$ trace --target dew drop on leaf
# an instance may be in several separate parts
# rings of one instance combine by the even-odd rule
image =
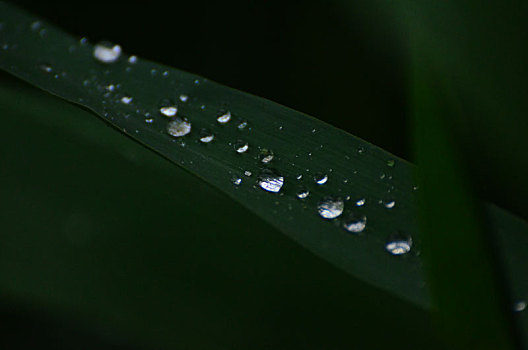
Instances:
[[[188,95],[182,94],[179,96],[180,101],[183,102],[187,102],[188,98]]]
[[[249,147],[248,143],[240,140],[235,143],[234,147],[237,153],[244,153],[248,151]]]
[[[260,174],[258,178],[258,183],[261,188],[266,191],[276,193],[280,191],[284,183],[284,177],[280,175],[275,171],[268,169],[264,169]]]
[[[308,197],[310,192],[309,191],[308,189],[303,187],[296,193],[297,198],[302,199],[304,199]]]
[[[137,56],[133,55],[128,58],[128,62],[131,64],[135,64],[136,63],[138,59]]]
[[[516,302],[515,301],[513,308],[514,311],[516,312],[520,312],[525,310],[527,306],[527,302],[524,300],[520,300]]]
[[[364,205],[366,200],[364,199],[366,198],[362,198],[356,201],[356,206],[360,207]]]
[[[394,208],[395,204],[396,204],[394,200],[391,200],[383,202],[383,204],[387,209],[391,209]]]
[[[242,179],[238,177],[232,177],[232,179],[231,180],[233,184],[237,186],[241,184],[242,183]]]
[[[323,198],[318,205],[318,212],[320,216],[326,219],[335,219],[343,213],[344,207],[344,202],[341,198],[328,197]]]
[[[347,217],[347,218],[343,223],[343,227],[346,231],[357,234],[358,233],[362,232],[365,228],[366,227],[367,219],[365,215],[357,216],[352,214]]]
[[[161,114],[167,117],[172,117],[176,115],[178,110],[176,106],[172,100],[165,98],[160,101],[159,106],[159,110]]]
[[[325,184],[328,180],[328,175],[321,173],[317,173],[314,177],[314,181],[319,185],[321,185]]]
[[[121,54],[121,47],[118,45],[114,45],[110,43],[106,42],[100,42],[94,46],[93,51],[93,55],[96,60],[102,63],[108,64],[116,62],[120,58]]]
[[[262,149],[259,156],[261,162],[265,164],[266,164],[272,161],[274,157],[274,154],[272,150],[266,149]]]
[[[397,233],[392,235],[388,238],[386,243],[385,248],[390,254],[395,255],[402,255],[407,254],[411,250],[412,244],[412,238],[409,236],[401,233]]]
[[[205,128],[202,128],[200,132],[200,142],[205,143],[210,143],[214,138],[214,134],[209,130]]]
[[[217,117],[217,121],[221,124],[225,124],[229,122],[231,119],[231,113],[228,111],[224,113],[222,113]]]
[[[131,103],[133,99],[131,96],[124,96],[121,98],[121,102],[124,104],[128,104],[127,105]]]
[[[186,135],[190,133],[191,129],[191,123],[188,121],[184,119],[177,117],[176,119],[172,121],[167,124],[167,131],[171,136],[176,137],[181,137]]]
[[[247,170],[245,172],[244,170],[244,175],[250,177],[252,174],[252,172]]]

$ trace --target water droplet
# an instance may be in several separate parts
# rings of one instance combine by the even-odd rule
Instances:
[[[128,62],[131,64],[135,64],[136,63],[138,59],[137,56],[133,55],[128,58]]]
[[[360,146],[357,150],[357,151],[359,154],[363,154],[364,153],[364,149],[361,147]]]
[[[108,91],[113,92],[115,90],[115,86],[114,84],[110,84],[108,85],[104,88]]]
[[[161,74],[165,77],[167,77],[169,74],[169,72],[167,71],[165,71]]]
[[[162,99],[159,104],[159,110],[161,114],[167,117],[173,117],[176,115],[178,110],[176,106],[172,100],[168,99]]]
[[[177,117],[176,119],[168,123],[167,128],[167,132],[172,136],[177,137],[181,137],[186,135],[190,133],[191,129],[191,123],[188,121],[184,119]]]
[[[328,176],[325,174],[321,173],[317,173],[314,177],[314,179],[317,184],[321,185],[325,184],[328,180]]]
[[[50,64],[44,63],[40,65],[40,68],[47,73],[51,73],[53,70],[52,66]]]
[[[356,216],[352,214],[347,217],[347,218],[343,223],[343,228],[349,232],[354,233],[358,233],[362,232],[365,228],[366,226],[367,220],[366,216],[362,215],[363,216]]]
[[[147,124],[152,124],[153,122],[153,118],[146,118],[145,121]]]
[[[246,171],[248,170],[244,171],[244,175],[249,177],[253,174],[252,173],[251,171]]]
[[[390,254],[395,255],[402,255],[406,254],[411,250],[412,244],[412,239],[410,236],[399,233],[392,235],[388,238],[385,248]]]
[[[233,184],[237,186],[241,184],[242,183],[242,179],[238,177],[232,177],[232,179],[231,179]]]
[[[266,164],[272,161],[274,157],[273,151],[268,149],[262,149],[259,156],[260,160],[262,163]]]
[[[242,121],[238,124],[237,128],[240,130],[242,130],[246,128],[248,123],[246,122],[248,121]]]
[[[227,112],[221,114],[217,117],[217,121],[221,124],[225,124],[229,122],[231,119],[231,114],[228,110]]]
[[[121,54],[121,47],[118,45],[114,45],[110,43],[106,42],[100,42],[94,46],[93,53],[94,58],[100,62],[108,64],[116,62],[119,58]]]
[[[183,102],[187,102],[188,98],[188,95],[182,94],[179,96],[180,101]]]
[[[121,98],[121,102],[124,104],[129,104],[132,102],[133,98],[130,96],[124,96]]]
[[[83,46],[87,44],[88,44],[88,39],[85,37],[83,37],[79,39],[79,44]]]
[[[300,174],[296,176],[297,181],[298,180],[301,180],[303,176],[304,175]]]
[[[395,201],[393,200],[389,200],[391,201],[387,201],[383,203],[384,205],[387,209],[391,209],[394,208],[395,204]]]
[[[356,206],[358,206],[359,207],[364,205],[366,200],[364,199],[366,198],[362,198],[356,201]]]
[[[284,178],[280,175],[274,171],[269,169],[264,169],[261,173],[258,178],[258,184],[262,189],[267,191],[276,193],[280,191],[284,183]]]
[[[31,23],[31,30],[36,31],[40,29],[42,25],[43,24],[39,21],[36,21]]]
[[[302,199],[304,199],[308,197],[310,192],[309,191],[308,189],[303,187],[296,193],[297,198]]]
[[[392,160],[388,160],[387,163],[387,165],[390,167],[394,167],[395,163],[395,161],[391,159]]]
[[[244,153],[248,150],[249,146],[248,143],[240,140],[235,143],[234,147],[237,153]]]
[[[200,132],[200,142],[204,143],[208,143],[214,140],[214,134],[209,130],[205,128],[202,128]]]
[[[318,212],[320,216],[326,219],[332,219],[336,218],[342,214],[344,209],[344,201],[339,198],[329,197],[325,197],[318,203]]]
[[[515,301],[513,308],[514,311],[516,312],[520,312],[525,310],[527,306],[527,302],[524,300],[520,300],[516,302]]]

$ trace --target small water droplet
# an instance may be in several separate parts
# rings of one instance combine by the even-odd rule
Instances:
[[[138,59],[137,56],[133,55],[128,58],[128,62],[131,64],[135,64],[136,63]]]
[[[266,164],[272,161],[274,157],[273,151],[268,149],[262,149],[259,156],[260,160],[262,163]]]
[[[395,201],[393,200],[388,200],[390,201],[386,201],[382,204],[388,209],[390,209],[394,208],[395,204]]]
[[[184,119],[177,117],[176,119],[172,121],[167,124],[167,132],[172,136],[177,137],[181,137],[186,135],[190,133],[191,129],[191,123],[188,121]]]
[[[367,221],[367,219],[365,215],[357,216],[352,214],[347,217],[347,218],[343,223],[343,228],[347,231],[353,233],[360,233],[365,229]]]
[[[177,113],[178,109],[172,100],[165,98],[160,101],[159,106],[159,110],[161,114],[167,117],[174,117]]]
[[[238,177],[234,177],[236,176],[232,177],[232,179],[231,179],[233,184],[237,186],[241,184],[242,183],[242,179]]]
[[[153,118],[146,118],[145,121],[147,124],[152,124],[153,122]]]
[[[224,113],[222,113],[217,117],[217,121],[221,124],[225,124],[229,122],[231,119],[231,113],[228,111]]]
[[[258,183],[261,188],[266,191],[276,193],[280,191],[284,183],[284,178],[275,171],[268,169],[264,169],[260,174],[258,178]]]
[[[180,101],[183,102],[187,102],[188,98],[188,95],[182,94],[179,96]]]
[[[364,199],[366,198],[362,198],[356,201],[356,206],[360,207],[364,205],[366,200]]]
[[[131,96],[124,96],[121,98],[121,102],[124,104],[128,104],[127,105],[131,103],[133,99]]]
[[[385,248],[390,254],[395,255],[402,255],[407,254],[411,250],[412,244],[412,239],[410,236],[400,233],[396,233],[398,234],[391,235],[388,239],[386,243]]]
[[[238,124],[237,128],[240,130],[242,130],[246,128],[248,123],[246,122],[248,121],[242,121]]]
[[[357,150],[357,151],[359,154],[363,154],[364,153],[364,149],[361,147],[360,146]]]
[[[165,71],[161,74],[165,77],[167,77],[169,74],[169,72],[167,71]]]
[[[387,163],[387,165],[390,167],[394,167],[395,163],[395,161],[391,159],[392,160],[388,160]]]
[[[524,300],[520,300],[516,302],[515,301],[513,308],[514,311],[517,312],[521,312],[525,310],[527,306],[527,302]]]
[[[344,201],[339,198],[329,197],[325,197],[318,203],[318,212],[320,216],[326,219],[335,219],[343,213],[344,207]]]
[[[157,73],[157,69],[153,68],[152,67],[151,71],[150,71],[152,76],[155,76]]]
[[[117,61],[121,55],[121,47],[118,45],[114,45],[110,43],[106,42],[100,42],[94,46],[93,53],[94,58],[100,62],[108,64],[113,63]]]
[[[300,174],[296,176],[297,181],[298,180],[301,180],[303,176],[304,175]]]
[[[40,29],[42,25],[43,24],[39,21],[35,21],[31,23],[31,30],[36,31]]]
[[[202,128],[200,132],[200,142],[204,143],[208,143],[212,141],[213,141],[214,137],[215,137],[213,133],[209,130],[205,128]]]
[[[308,197],[310,192],[309,191],[308,189],[303,187],[296,193],[297,198],[302,199],[304,199]]]
[[[88,39],[85,37],[83,37],[79,39],[79,44],[82,46],[86,45],[87,43],[88,45]]]
[[[108,85],[104,88],[108,91],[113,92],[115,90],[115,86],[114,84],[110,84]]]
[[[244,170],[244,175],[250,177],[252,174],[252,172],[247,170],[245,172]]]
[[[247,142],[239,140],[235,143],[234,147],[237,153],[244,153],[248,150],[249,146]]]
[[[328,180],[328,176],[326,174],[322,173],[318,173],[314,175],[314,180],[318,185],[322,185],[325,184]]]
[[[40,68],[47,73],[51,73],[53,70],[52,66],[50,64],[44,63],[40,65]]]

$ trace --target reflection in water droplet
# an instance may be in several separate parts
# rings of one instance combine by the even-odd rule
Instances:
[[[107,42],[102,42],[95,45],[93,50],[93,54],[94,58],[100,62],[108,64],[108,63],[112,63],[116,62],[119,58],[121,54],[121,47],[118,45],[113,45]]]
[[[343,222],[343,226],[346,231],[353,233],[359,233],[363,231],[364,230],[366,226],[367,220],[366,216],[362,215],[363,216],[356,216],[352,214],[348,216],[346,220]]]
[[[185,102],[187,102],[188,99],[188,95],[182,94],[179,96],[180,101]]]
[[[356,206],[358,206],[359,207],[364,205],[365,203],[365,198],[361,198],[363,199],[358,199],[360,200],[356,201]]]
[[[273,160],[274,156],[273,151],[268,149],[262,149],[260,153],[259,157],[262,163],[266,164]]]
[[[387,201],[383,203],[386,208],[390,209],[394,208],[395,204],[395,201],[393,200],[389,200],[391,201]]]
[[[252,174],[252,172],[247,170],[245,172],[244,170],[244,175],[250,177]]]
[[[390,254],[395,255],[402,255],[406,254],[411,250],[412,244],[412,239],[410,236],[400,233],[392,235],[388,238],[385,248]]]
[[[235,143],[234,147],[237,153],[244,153],[248,150],[249,146],[248,143],[240,140]]]
[[[238,177],[233,177],[232,179],[232,183],[237,186],[241,184],[242,183],[242,179]]]
[[[525,310],[527,306],[527,302],[524,300],[520,300],[514,303],[513,310],[516,312],[520,312]]]
[[[160,101],[159,106],[159,110],[161,114],[167,117],[172,117],[176,115],[178,110],[176,106],[172,100],[165,98]]]
[[[128,96],[124,96],[121,98],[121,102],[124,104],[130,104],[130,103],[133,99],[132,97]]]
[[[137,56],[133,55],[128,58],[128,62],[131,64],[135,64],[136,63],[138,59]]]
[[[296,193],[297,198],[302,199],[304,199],[308,197],[310,192],[309,191],[308,189],[303,187]]]
[[[114,84],[110,84],[108,85],[104,88],[108,91],[113,92],[115,90],[115,86]]]
[[[280,175],[274,171],[269,169],[264,169],[261,173],[258,178],[258,184],[262,189],[267,191],[276,193],[280,191],[284,183],[284,178]]]
[[[217,117],[217,121],[221,124],[225,124],[229,122],[231,119],[231,114],[228,110],[227,112],[223,113]]]
[[[328,176],[325,174],[321,173],[317,173],[314,177],[314,179],[317,184],[321,185],[325,184],[328,180]]]
[[[208,143],[214,140],[214,134],[209,130],[205,128],[202,128],[200,132],[200,142],[204,143]]]
[[[332,219],[336,218],[342,214],[344,209],[344,201],[339,198],[329,197],[325,197],[318,203],[318,212],[320,216],[326,219]]]
[[[149,124],[153,123],[153,119],[151,118],[146,118],[145,121],[148,125]]]
[[[176,119],[172,121],[167,124],[167,132],[172,136],[177,137],[181,137],[186,135],[190,133],[191,129],[191,123],[188,121],[177,117]]]

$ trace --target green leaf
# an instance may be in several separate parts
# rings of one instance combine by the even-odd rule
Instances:
[[[329,125],[277,104],[220,85],[203,78],[141,59],[132,64],[124,54],[116,63],[104,64],[93,58],[93,45],[72,37],[44,22],[37,22],[34,17],[5,4],[0,4],[3,26],[0,32],[0,41],[7,46],[0,56],[0,67],[13,74],[51,93],[88,108],[127,135],[209,183],[241,204],[240,215],[248,215],[244,208],[263,219],[258,225],[270,224],[309,250],[355,277],[423,308],[428,308],[429,304],[418,254],[421,243],[416,235],[416,219],[413,196],[412,165],[380,149]],[[505,245],[501,247],[506,252],[513,290],[523,296],[528,287],[518,271],[524,259],[521,251],[514,246],[528,243],[527,226],[491,206],[492,215],[499,218],[495,224]],[[177,104],[179,116],[185,116],[192,125],[190,134],[176,139],[167,134],[169,119],[159,113],[160,102],[168,97]],[[328,220],[318,215],[318,203],[326,196],[341,197],[345,202],[345,211],[338,219]],[[415,237],[411,253],[400,256],[390,255],[385,248],[388,238],[395,234]],[[257,184],[258,176],[269,167],[285,179],[279,194],[265,191]],[[367,217],[367,227],[360,235],[351,234],[342,227],[351,214]],[[202,127],[215,134],[214,140],[206,145],[200,141]],[[271,149],[275,158],[267,164],[261,162],[260,153]],[[224,125],[217,123],[217,117],[229,110],[232,119]],[[239,140],[250,145],[247,152],[237,153],[234,148]],[[318,186],[313,179],[321,175],[329,176],[327,183]],[[306,187],[311,194],[305,199],[297,198],[296,193]],[[217,210],[197,207],[204,217]],[[511,232],[506,228],[514,225],[522,230]],[[189,97],[186,102],[178,100],[182,94]],[[355,205],[360,199],[365,199],[364,206]],[[233,184],[233,178],[242,180],[239,185]],[[179,229],[181,222],[175,222],[175,232]],[[245,128],[238,128],[243,121],[248,123]],[[519,235],[513,243],[509,235]],[[167,186],[185,186],[176,182]],[[157,179],[147,178],[150,183]]]

